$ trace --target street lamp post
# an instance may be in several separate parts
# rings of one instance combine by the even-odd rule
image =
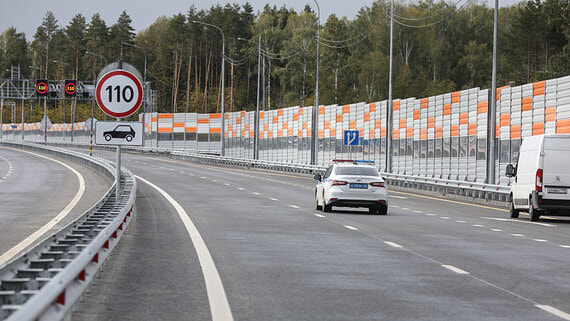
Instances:
[[[93,146],[94,123],[94,114],[95,98],[92,102],[91,114],[90,123],[90,156],[92,156]],[[103,56],[99,54],[88,51],[85,52],[95,57],[101,57],[104,61],[106,66],[108,64],[106,58]],[[96,82],[96,70],[95,72],[96,64],[96,59],[94,59],[93,71],[94,73],[94,82]]]
[[[44,96],[44,113],[43,117],[44,135],[44,145],[47,145],[47,125],[48,127],[47,118],[47,98],[48,97]],[[28,67],[40,70],[40,75],[41,75],[43,70],[42,69],[41,67],[36,67],[31,65]]]
[[[390,48],[389,71],[389,86],[388,101],[387,110],[386,139],[386,165],[385,172],[390,173],[392,172],[392,137],[393,133],[392,128],[393,107],[392,92],[392,83],[393,53],[393,26],[394,4],[394,0],[391,0],[390,29]]]
[[[77,94],[75,94],[73,98],[72,107],[72,112],[71,131],[71,142],[75,141],[74,140],[74,128],[75,118],[77,99]],[[74,80],[77,81],[77,71],[71,64],[64,62],[56,60],[53,60],[54,63],[58,63],[66,65],[72,68],[72,69],[74,73]]]
[[[260,88],[260,80],[261,58],[261,31],[259,34],[259,40],[257,44],[258,46],[258,62],[257,85],[257,93],[256,111],[254,125],[254,159],[259,159],[259,149],[258,151],[259,145],[259,108],[260,98],[259,94]],[[250,39],[238,38],[238,40],[246,41],[254,43]]]
[[[320,7],[317,1],[313,0],[317,6],[318,13],[317,18],[318,18],[317,35],[317,57],[316,80],[316,84],[315,105],[312,111],[312,117],[311,144],[311,164],[316,166],[317,160],[318,127],[318,121],[319,95],[319,82],[320,48]]]
[[[145,119],[147,111],[147,89],[146,79],[147,77],[147,57],[146,50],[143,48],[137,45],[125,42],[122,42],[122,44],[140,49],[143,51],[144,55],[144,67],[143,84],[144,82],[143,88],[144,86],[143,95],[143,115],[144,113],[143,120],[143,131],[145,131]]]
[[[221,88],[222,93],[221,94],[221,156],[225,156],[225,142],[224,144],[225,136],[225,86],[224,82],[225,74],[224,72],[225,68],[225,36],[223,30],[218,26],[203,22],[194,20],[193,23],[201,24],[207,26],[213,27],[220,31],[222,35],[222,64],[221,75],[222,79]]]

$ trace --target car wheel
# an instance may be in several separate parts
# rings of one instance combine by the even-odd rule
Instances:
[[[319,204],[317,193],[315,193],[315,200],[316,206],[316,210],[322,210],[322,206],[320,205]]]
[[[515,209],[513,201],[511,196],[510,209],[510,217],[513,218],[518,218],[519,216],[520,210],[516,209]]]
[[[386,205],[384,205],[379,208],[378,207],[378,212],[376,212],[380,215],[387,215],[388,206]]]
[[[538,221],[541,214],[541,212],[537,209],[533,207],[532,200],[531,200],[529,207],[529,217],[530,221],[535,222],[537,222]]]
[[[325,212],[331,212],[332,210],[332,205],[327,205],[326,202],[324,195],[324,191],[322,197],[322,210]]]
[[[109,135],[105,135],[105,137],[104,137],[106,141],[110,141],[112,138],[112,136],[108,134]]]
[[[370,207],[369,210],[369,214],[378,214],[379,212],[379,208],[377,207]]]
[[[127,135],[125,138],[127,142],[131,142],[133,138],[133,136],[131,135]]]

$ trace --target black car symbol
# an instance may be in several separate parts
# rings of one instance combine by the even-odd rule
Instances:
[[[135,136],[135,132],[133,128],[131,126],[127,125],[119,125],[113,130],[104,132],[103,135],[106,141],[110,141],[113,138],[119,138],[123,139],[124,138],[127,142],[131,142],[132,140]]]

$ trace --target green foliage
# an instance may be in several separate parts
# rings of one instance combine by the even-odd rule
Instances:
[[[255,110],[258,74],[263,70],[258,67],[258,42],[265,62],[265,80],[259,87],[266,92],[265,108],[276,108],[295,105],[310,106],[316,99],[317,28],[320,28],[320,104],[345,104],[360,101],[376,101],[388,98],[390,50],[390,0],[379,0],[360,10],[355,18],[320,17],[320,27],[316,11],[308,5],[300,13],[288,8],[267,5],[256,15],[250,3],[215,5],[208,10],[198,10],[192,4],[187,12],[168,17],[160,17],[149,27],[135,35],[131,19],[124,10],[116,22],[109,26],[95,13],[88,22],[78,13],[66,26],[60,27],[54,13],[48,11],[29,44],[24,35],[11,27],[0,34],[0,77],[9,77],[5,71],[12,65],[20,65],[25,78],[46,77],[53,79],[72,78],[70,65],[77,69],[81,80],[93,80],[104,65],[122,58],[143,72],[146,60],[147,79],[157,94],[158,112],[219,112],[221,108],[221,67],[225,59],[225,111]],[[412,4],[398,3],[395,8],[393,64],[393,98],[424,97],[472,87],[490,88],[493,44],[493,9],[477,3],[467,3],[459,7],[449,2],[421,1]],[[513,85],[570,75],[570,4],[567,0],[526,0],[517,5],[499,9],[497,85]],[[69,106],[52,106],[55,119],[69,119]],[[223,30],[225,43],[216,28],[205,27],[192,21],[199,21],[217,26]],[[80,114],[90,114],[91,105],[80,105]],[[67,64],[53,64],[54,59]],[[122,41],[135,46],[121,45]]]

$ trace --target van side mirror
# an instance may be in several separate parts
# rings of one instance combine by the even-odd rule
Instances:
[[[508,166],[507,164],[505,176],[509,177],[510,178],[516,176],[516,168],[511,164],[509,164]]]
[[[314,177],[315,180],[321,181],[322,179],[322,178],[321,174],[315,174]]]

